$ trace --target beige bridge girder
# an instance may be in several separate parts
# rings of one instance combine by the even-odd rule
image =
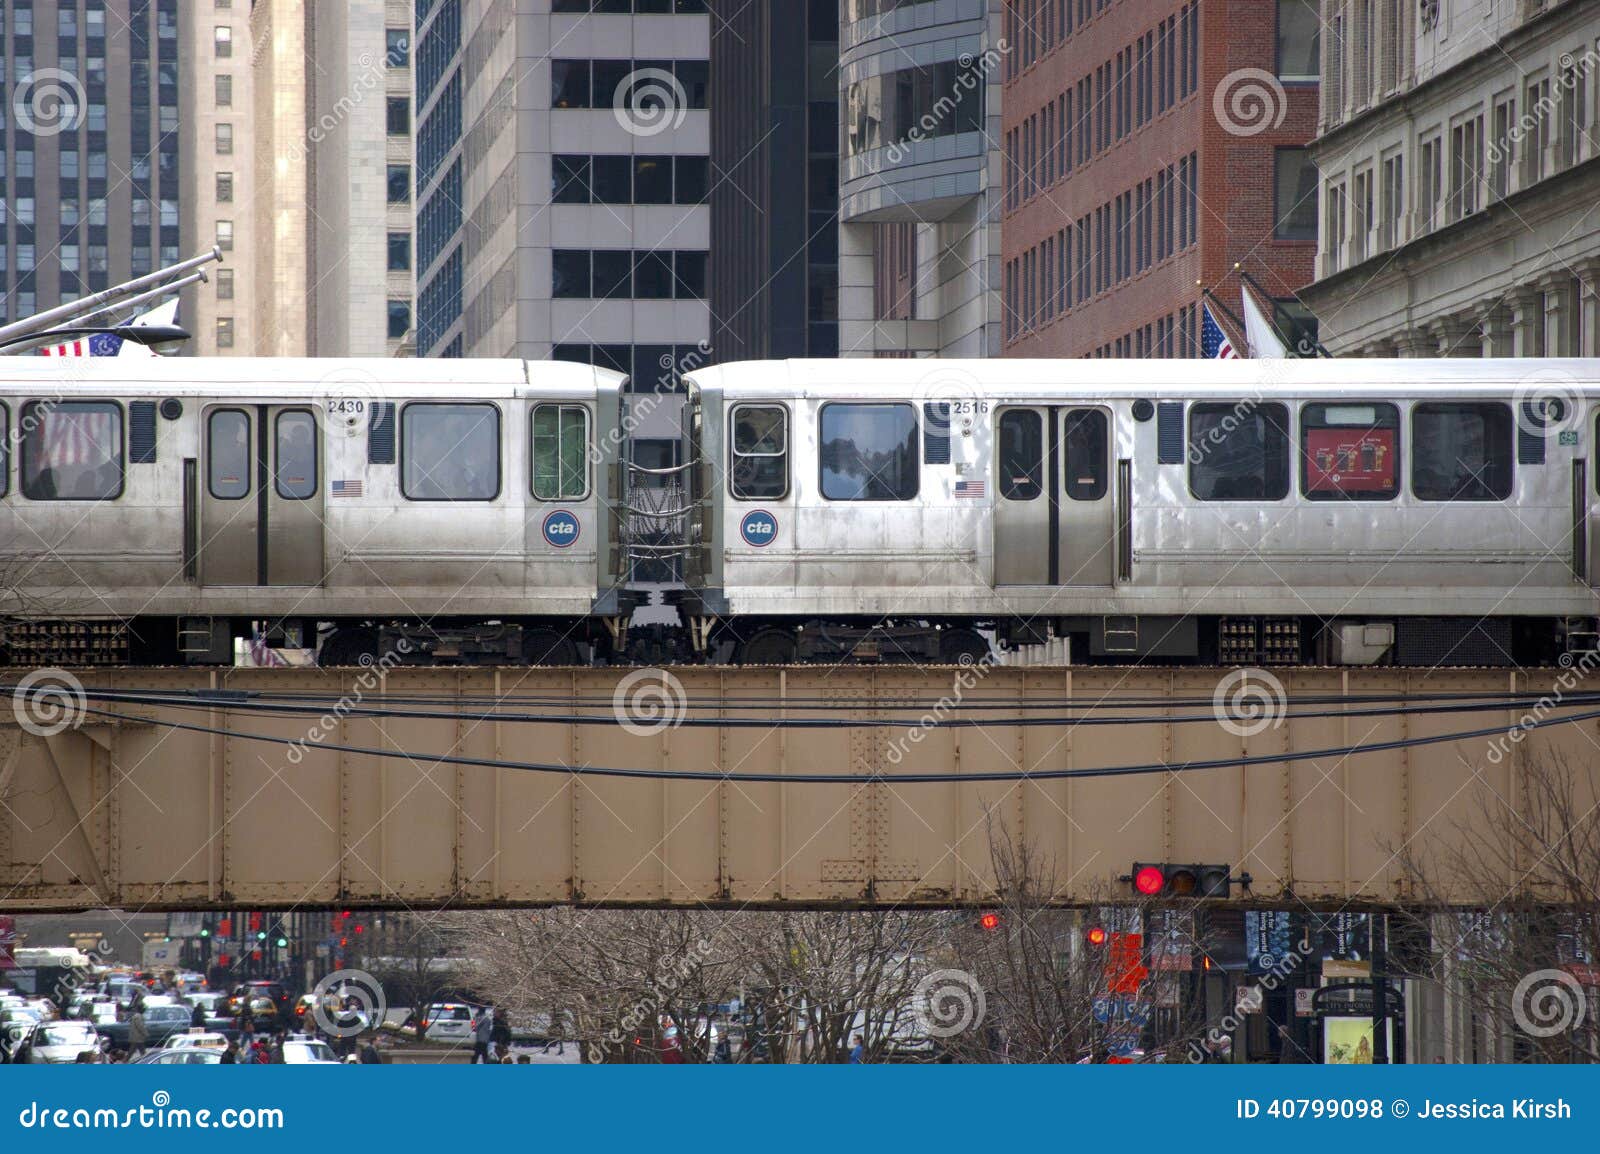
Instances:
[[[1528,706],[1473,713],[1346,717],[1363,694],[1548,692],[1562,671],[1275,670],[1292,699],[1333,695],[1335,716],[1293,718],[1243,737],[1210,721],[1172,725],[1170,716],[1206,714],[1222,673],[1210,669],[998,668],[979,671],[809,667],[788,669],[678,668],[646,677],[620,670],[84,670],[78,676],[91,691],[208,693],[192,707],[90,703],[80,725],[42,737],[28,701],[0,714],[0,912],[105,907],[172,909],[349,905],[422,907],[554,904],[808,907],[980,903],[990,892],[992,831],[1026,840],[1059,879],[1062,904],[1103,899],[1135,860],[1222,862],[1254,876],[1248,899],[1389,903],[1413,897],[1396,852],[1500,836],[1482,817],[1485,800],[1521,808],[1526,760],[1557,748],[1586,773],[1590,801],[1600,796],[1600,721],[1535,729],[1496,756],[1485,737],[1306,760],[1133,776],[1034,781],[896,784],[900,775],[1037,771],[1279,755],[1517,725]],[[613,693],[653,691],[658,678],[706,717],[881,718],[895,701],[1021,702],[1037,708],[946,715],[993,718],[983,729],[670,727],[642,734],[614,725],[510,721],[510,712],[613,718]],[[492,760],[744,774],[879,773],[877,780],[838,784],[598,778],[441,763],[429,756],[447,753]],[[272,715],[227,707],[214,691],[341,696],[360,707],[434,709],[448,718]],[[1136,725],[1007,724],[1109,699]],[[381,757],[326,748],[330,743],[392,751]],[[1455,901],[1494,901],[1504,894],[1459,893]],[[249,734],[303,742],[299,747],[261,743]],[[1550,718],[1577,711],[1554,702]]]

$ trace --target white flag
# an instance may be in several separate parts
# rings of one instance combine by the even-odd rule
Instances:
[[[1255,359],[1270,358],[1284,358],[1288,356],[1288,351],[1272,326],[1261,311],[1248,288],[1242,288],[1243,313],[1250,356]]]

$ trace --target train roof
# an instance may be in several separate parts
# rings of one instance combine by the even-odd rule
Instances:
[[[1531,396],[1590,394],[1600,397],[1600,359],[1389,359],[1333,358],[1256,360],[1148,359],[859,359],[740,362],[699,369],[685,376],[691,389],[719,388],[742,397],[857,396],[878,391],[936,401],[975,398],[1003,399],[1016,394],[1139,398],[1167,396],[1236,398],[1333,392],[1379,398],[1397,393],[1447,391],[1451,394],[1525,392]]]
[[[322,396],[347,395],[372,399],[401,399],[417,396],[477,398],[527,395],[590,396],[600,389],[619,389],[627,377],[612,371],[569,362],[502,359],[308,358],[226,358],[162,357],[56,358],[21,356],[0,359],[0,390],[108,395],[131,391],[174,396],[209,396],[224,392],[232,395],[280,397],[290,392]]]

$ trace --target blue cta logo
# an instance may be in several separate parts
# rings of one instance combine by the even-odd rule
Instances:
[[[740,530],[743,541],[754,547],[767,547],[775,539],[778,527],[776,519],[771,513],[764,510],[754,510],[743,517]]]
[[[581,535],[581,526],[575,515],[568,510],[556,510],[548,515],[543,521],[543,535],[548,544],[559,549],[567,548],[575,544]]]

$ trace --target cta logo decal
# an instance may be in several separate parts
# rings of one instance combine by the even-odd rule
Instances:
[[[775,539],[778,528],[776,518],[770,512],[763,510],[754,510],[744,516],[741,525],[741,536],[746,543],[754,547],[767,547]]]
[[[570,547],[576,543],[581,534],[581,526],[575,515],[568,510],[556,510],[547,515],[543,523],[543,538],[553,547],[562,549]]]

